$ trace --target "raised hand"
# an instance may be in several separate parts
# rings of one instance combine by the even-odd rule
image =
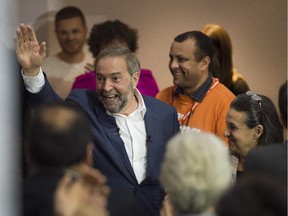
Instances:
[[[44,60],[46,53],[46,44],[47,43],[43,42],[40,44],[38,43],[35,32],[34,31],[31,26],[21,23],[17,29],[16,31],[17,37],[14,41],[16,49],[16,53],[18,61],[22,67],[23,69],[24,74],[28,76],[35,76],[39,73],[40,69],[40,67],[42,64]]]
[[[55,216],[94,216],[95,214],[98,216],[108,216],[107,205],[107,198],[109,194],[109,189],[106,183],[106,178],[98,171],[87,166],[82,168],[76,172],[68,170],[63,178],[59,183],[56,190],[54,197],[54,204]]]
[[[95,66],[93,64],[87,63],[85,66],[85,72],[95,71]]]

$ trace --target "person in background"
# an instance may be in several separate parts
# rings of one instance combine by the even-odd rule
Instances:
[[[28,172],[26,177],[24,178],[22,191],[23,195],[22,203],[24,216],[49,216],[53,215],[54,209],[54,193],[58,183],[63,176],[65,172],[73,173],[77,173],[78,178],[81,178],[82,174],[88,171],[93,173],[94,177],[99,180],[98,183],[88,184],[91,189],[97,187],[102,193],[106,200],[109,192],[104,177],[99,171],[92,169],[92,151],[93,147],[91,139],[91,125],[86,115],[78,108],[69,104],[59,103],[50,103],[38,107],[34,109],[30,119],[26,127],[25,140],[25,158],[27,162]],[[103,206],[103,211],[106,211],[106,206]],[[83,182],[90,182],[85,180]]]
[[[212,77],[210,66],[213,56],[213,44],[207,35],[199,31],[189,31],[176,36],[171,46],[169,56],[170,56],[169,67],[171,73],[173,77],[173,81],[174,85],[160,91],[155,97],[175,107],[178,113],[178,119],[181,125],[181,131],[184,132],[192,130],[208,132],[218,135],[225,143],[228,139],[224,137],[225,125],[225,116],[230,104],[235,97],[231,91],[230,91],[216,79]]]
[[[246,158],[244,168],[246,173],[262,173],[269,174],[271,178],[275,178],[286,185],[287,185],[287,140],[285,136],[285,141],[281,143],[277,143],[274,145],[270,145],[262,146],[251,151]],[[279,89],[278,103],[280,112],[280,119],[281,119],[285,129],[287,129],[287,81],[281,85]]]
[[[245,170],[244,167],[246,157],[251,150],[257,147],[277,143],[283,142],[283,127],[279,119],[277,111],[271,99],[263,95],[258,95],[249,91],[244,94],[239,94],[232,102],[226,116],[226,122],[227,126],[225,131],[225,135],[228,139],[229,148],[232,154],[236,155],[239,160],[237,167],[237,173],[236,180],[238,180]]]
[[[285,129],[287,129],[287,80],[280,86],[278,94],[278,105],[280,113],[280,117]],[[287,139],[287,137],[284,138]]]
[[[89,48],[93,55],[95,60],[100,51],[108,47],[117,46],[129,48],[134,54],[138,48],[138,34],[137,30],[132,28],[119,20],[115,20],[113,21],[107,21],[99,24],[95,24],[92,29],[88,41]],[[141,68],[141,71],[139,81],[137,87],[141,94],[150,96],[154,97],[159,91],[158,86],[154,77],[150,70]],[[84,88],[94,90],[96,89],[96,72],[94,69],[94,65],[90,65],[91,72],[77,76],[72,88]]]
[[[204,33],[212,40],[214,49],[214,58],[213,58],[211,71],[212,71],[214,77],[219,78],[220,83],[224,84],[231,92],[237,96],[239,94],[244,93],[249,90],[249,87],[246,80],[244,78],[239,72],[237,72],[233,65],[232,54],[232,45],[230,37],[226,30],[222,26],[213,24],[207,24],[200,30]]]
[[[71,90],[71,88],[76,77],[81,74],[86,70],[85,67],[88,63],[92,64],[94,60],[90,52],[85,52],[83,49],[84,45],[86,44],[88,31],[85,18],[82,12],[79,8],[72,6],[67,6],[58,11],[55,17],[55,31],[57,38],[59,44],[61,48],[61,52],[51,55],[47,56],[43,64],[43,68],[46,73],[49,80],[52,86],[60,97],[66,98],[68,94]]]
[[[155,216],[159,215],[160,210],[164,196],[164,191],[159,182],[159,172],[167,141],[180,130],[175,108],[152,97],[141,95],[136,87],[140,76],[140,64],[136,55],[128,49],[123,47],[112,47],[103,50],[98,54],[95,64],[97,73],[96,86],[96,91],[79,89],[74,89],[66,99],[66,102],[79,106],[89,117],[92,127],[92,137],[94,145],[93,152],[93,167],[101,171],[107,177],[107,183],[111,190],[108,206],[110,215],[127,215],[133,211],[132,215]],[[16,31],[17,37],[15,42],[17,58],[22,67],[22,75],[26,91],[33,106],[52,101],[63,101],[53,90],[41,68],[44,59],[46,46],[44,42],[39,45],[34,31],[31,27],[21,23]],[[115,193],[119,195],[116,199]]]
[[[213,134],[207,133],[195,133],[192,132],[183,134],[180,133],[169,140],[162,165],[161,164],[160,180],[168,195],[172,208],[172,216],[179,216],[194,215],[201,216],[210,216],[214,215],[214,207],[218,200],[222,195],[231,185],[232,176],[230,166],[228,149],[223,141]]]

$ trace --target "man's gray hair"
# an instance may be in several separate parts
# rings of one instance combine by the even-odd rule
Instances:
[[[140,72],[141,68],[140,67],[140,63],[136,55],[128,49],[123,47],[110,47],[108,48],[103,50],[98,54],[95,63],[95,67],[99,61],[100,60],[105,57],[124,57],[126,62],[127,68],[130,75],[132,75],[136,72]]]

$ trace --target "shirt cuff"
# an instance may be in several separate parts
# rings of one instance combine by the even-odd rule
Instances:
[[[33,77],[27,76],[23,74],[23,70],[21,70],[21,72],[24,82],[25,87],[29,92],[33,93],[37,93],[41,91],[45,84],[45,80],[44,75],[42,69],[41,67],[39,73],[35,76]]]

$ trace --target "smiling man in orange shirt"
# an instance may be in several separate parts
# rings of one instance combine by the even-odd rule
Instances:
[[[227,140],[224,136],[225,126],[226,128],[225,116],[231,102],[235,96],[223,85],[216,79],[212,77],[212,74],[210,70],[210,64],[213,58],[213,45],[209,37],[199,31],[190,31],[179,35],[175,38],[171,46],[169,55],[170,59],[169,64],[169,68],[173,77],[173,81],[174,85],[164,89],[157,94],[156,98],[157,98],[173,106],[177,109],[178,119],[181,125],[181,131],[186,132],[192,130],[209,132],[218,135],[223,141],[227,142]]]

